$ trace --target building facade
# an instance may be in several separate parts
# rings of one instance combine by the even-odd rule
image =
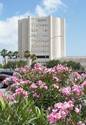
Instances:
[[[27,50],[29,50],[31,53],[36,54],[37,58],[37,62],[42,63],[44,63],[48,61],[48,60],[62,58],[60,57],[65,57],[66,53],[66,49],[65,36],[65,20],[63,19],[50,16],[46,17],[33,17],[29,16],[28,18],[22,19],[18,21],[18,49],[21,57],[23,57],[23,52]]]

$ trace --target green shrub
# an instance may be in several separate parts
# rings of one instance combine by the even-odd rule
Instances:
[[[46,65],[49,69],[50,68],[55,66],[62,63],[61,62],[60,60],[51,60],[47,62]]]
[[[80,63],[72,61],[65,61],[55,60],[51,60],[47,62],[46,65],[48,68],[54,67],[55,66],[59,64],[65,65],[68,66],[68,67],[73,69],[74,70],[80,71],[78,70],[83,71],[84,71],[84,68]]]
[[[23,67],[28,63],[25,61],[19,60],[21,61],[8,61],[7,64],[6,64],[2,67],[4,68],[14,69],[18,67]]]

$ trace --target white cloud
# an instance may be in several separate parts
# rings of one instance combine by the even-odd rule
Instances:
[[[46,16],[55,12],[59,7],[64,6],[66,5],[61,1],[63,0],[42,0],[41,4],[37,5],[36,8],[36,14],[40,16]]]
[[[16,50],[18,47],[17,48],[18,44],[18,37],[17,39],[18,35],[17,36],[18,32],[18,19],[26,17],[28,15],[30,15],[30,13],[28,12],[24,14],[19,16],[15,16],[5,19],[7,20],[1,21],[0,22],[0,49],[4,49],[3,48],[10,50]]]
[[[0,15],[2,13],[3,7],[3,3],[0,3]]]
[[[36,14],[39,16],[46,16],[46,13],[44,9],[39,5],[37,5],[36,8]]]

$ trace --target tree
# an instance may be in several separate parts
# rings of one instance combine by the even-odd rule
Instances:
[[[84,71],[84,67],[78,62],[76,62],[71,60],[69,61],[65,61],[61,63],[73,69],[74,70],[80,71],[78,70],[83,71]]]
[[[29,50],[26,50],[24,53],[24,57],[25,57],[27,61],[27,65],[30,65],[30,59],[31,55]],[[28,59],[29,59],[29,60],[28,61]]]
[[[8,61],[4,66],[3,64],[3,68],[7,68],[15,70],[14,69],[16,68],[23,67],[28,63],[26,61],[20,60],[18,61]]]
[[[7,50],[5,49],[3,49],[0,53],[4,60],[4,64],[6,64],[6,62]]]
[[[36,61],[37,57],[35,54],[31,54],[30,58],[32,59],[32,64]]]
[[[13,56],[16,60],[19,56],[19,52],[17,51],[16,51],[14,53],[13,51]]]
[[[54,67],[55,66],[59,64],[61,64],[60,60],[51,60],[47,62],[46,65],[48,68]]]
[[[30,55],[30,51],[26,50],[24,53],[24,57],[27,59],[30,58],[31,54]]]
[[[55,66],[59,64],[61,64],[73,69],[73,70],[80,71],[84,71],[84,67],[78,62],[72,61],[65,61],[55,60],[51,60],[47,62],[46,65],[48,68],[54,67]]]
[[[11,51],[10,50],[7,54],[7,55],[9,58],[10,59],[14,58],[13,57],[13,52]]]

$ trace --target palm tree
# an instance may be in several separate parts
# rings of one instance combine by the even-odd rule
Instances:
[[[10,59],[14,58],[13,57],[13,52],[11,51],[10,50],[7,54],[7,55],[9,58]]]
[[[19,56],[19,52],[18,51],[14,51],[13,56],[16,60]]]
[[[5,49],[3,49],[0,53],[4,60],[4,64],[6,64],[6,62],[7,50]]]
[[[32,63],[33,65],[34,61],[36,61],[37,57],[35,54],[34,54],[31,55]]]
[[[27,59],[30,58],[31,54],[30,55],[30,51],[26,50],[24,53],[24,57]]]
[[[27,62],[28,65],[28,61],[31,61],[27,59],[30,59],[31,55],[29,50],[25,50],[27,51],[24,51],[24,58],[26,58]]]

